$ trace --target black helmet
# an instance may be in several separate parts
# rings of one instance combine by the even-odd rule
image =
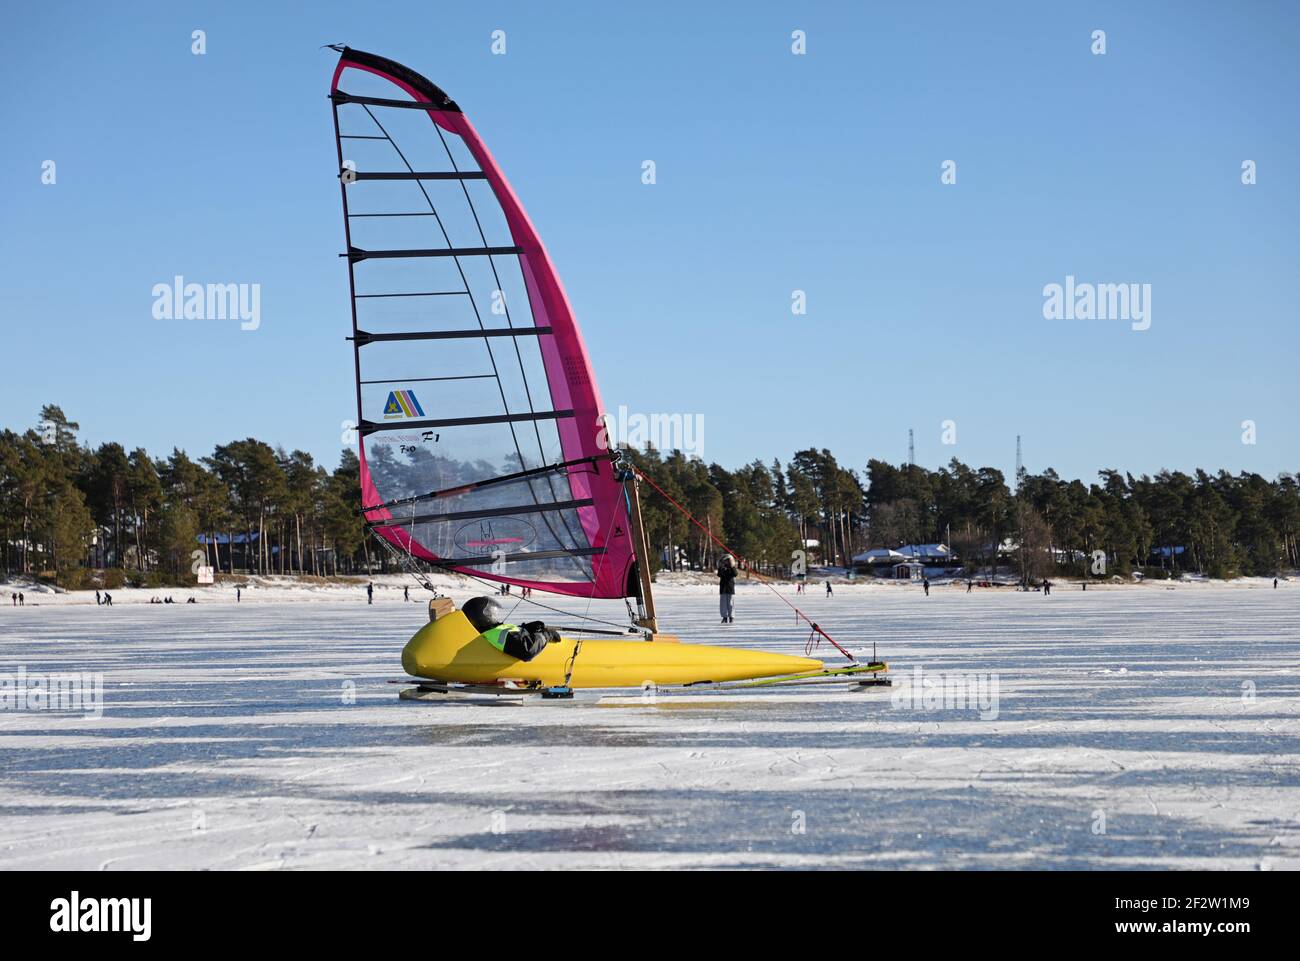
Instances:
[[[499,625],[503,622],[504,612],[496,600],[487,596],[480,596],[469,599],[462,607],[462,611],[474,627],[480,633]]]

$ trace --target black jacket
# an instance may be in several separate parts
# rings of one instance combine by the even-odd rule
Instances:
[[[541,622],[529,622],[522,625],[517,629],[507,633],[504,640],[503,653],[524,661],[530,661],[540,654],[550,642],[560,640],[559,633],[547,627]]]
[[[731,565],[724,565],[718,569],[718,576],[720,580],[720,594],[734,594],[737,571],[735,567]]]

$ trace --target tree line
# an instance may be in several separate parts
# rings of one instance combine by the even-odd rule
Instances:
[[[1161,471],[1152,477],[1102,469],[1094,482],[1062,479],[1052,470],[1018,476],[1013,489],[999,469],[967,466],[955,458],[938,470],[871,459],[862,471],[840,464],[829,449],[799,451],[786,463],[756,461],[731,471],[675,451],[625,450],[629,459],[701,522],[704,531],[651,490],[642,491],[643,515],[655,567],[714,569],[720,557],[719,539],[759,571],[786,576],[800,563],[847,566],[865,549],[942,541],[952,547],[969,573],[1009,567],[1027,578],[1098,571],[1099,554],[1106,574],[1196,572],[1210,576],[1267,575],[1300,565],[1300,481],[1291,473],[1270,481],[1255,473]],[[359,460],[346,448],[332,472],[301,450],[287,451],[250,437],[219,446],[196,460],[178,448],[162,459],[111,441],[92,448],[78,441],[76,424],[56,405],[41,409],[39,429],[0,432],[0,566],[6,574],[53,574],[64,586],[83,586],[91,569],[106,570],[103,584],[189,582],[198,562],[222,572],[334,575],[370,572],[388,563],[367,538],[360,513]]]
[[[61,586],[82,587],[89,569],[105,569],[104,586],[192,582],[198,564],[226,572],[337,575],[367,570],[369,555],[360,509],[359,466],[355,453],[346,449],[332,473],[299,449],[289,452],[249,437],[216,447],[211,455],[195,460],[178,448],[162,459],[111,441],[92,449],[77,440],[78,427],[57,405],[45,405],[40,413],[40,428],[19,433],[6,428],[0,435],[0,561],[5,574],[53,574]]]
[[[1063,479],[1051,468],[1037,475],[1022,471],[1013,490],[1001,470],[970,467],[956,458],[937,470],[870,459],[862,472],[841,465],[828,449],[799,451],[786,465],[756,461],[733,472],[684,457],[680,452],[628,451],[635,464],[706,526],[702,532],[654,494],[645,499],[644,516],[650,543],[670,545],[666,564],[713,569],[719,553],[710,532],[763,572],[788,573],[796,550],[804,550],[808,561],[850,567],[853,557],[871,548],[896,548],[905,544],[948,543],[969,573],[1008,568],[1031,580],[1054,574],[1165,575],[1194,572],[1217,578],[1274,574],[1300,565],[1300,479],[1286,472],[1272,482],[1255,473],[1161,471],[1152,477],[1102,469],[1096,482]]]

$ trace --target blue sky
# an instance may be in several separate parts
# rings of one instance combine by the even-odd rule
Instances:
[[[42,403],[59,402],[91,441],[206,454],[214,444],[251,435],[337,463],[341,422],[354,416],[346,276],[327,85],[337,56],[319,45],[339,41],[405,62],[446,89],[466,110],[520,195],[559,269],[582,326],[608,408],[704,415],[704,457],[731,466],[816,445],[860,469],[871,456],[901,462],[913,427],[918,462],[934,468],[952,458],[1012,471],[1016,434],[1023,434],[1026,467],[1092,479],[1097,468],[1300,471],[1300,433],[1295,416],[1300,139],[1300,7],[1282,3],[905,4],[139,3],[126,8],[54,2],[12,10],[0,35],[3,317],[0,425],[29,427]],[[154,320],[150,288],[179,274],[196,281],[260,283],[262,328],[243,332],[236,321]],[[1126,321],[1044,320],[1042,288],[1070,276],[1097,283],[1151,283],[1151,329],[1134,332]],[[206,30],[207,54],[191,55],[191,30]],[[807,31],[807,55],[791,55],[792,30]],[[790,314],[794,289],[807,291],[807,316]],[[1258,184],[1240,183],[1244,159],[1258,163]],[[956,160],[957,184],[940,184],[940,164]],[[957,444],[940,443],[941,421],[956,421]],[[657,162],[657,184],[641,184],[642,160]],[[490,34],[506,31],[507,55],[491,54]],[[41,184],[41,163],[57,162],[57,184]],[[1089,51],[1094,29],[1106,31],[1106,55]],[[1257,422],[1257,444],[1240,443],[1245,419]]]

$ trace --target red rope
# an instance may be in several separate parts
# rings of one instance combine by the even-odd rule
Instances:
[[[645,481],[657,492],[681,512],[716,544],[729,554],[736,558],[742,566],[796,613],[797,618],[802,618],[810,627],[813,634],[822,636],[852,663],[857,663],[856,659],[817,624],[793,604],[760,574],[750,566],[734,551],[718,538],[688,510],[674,499],[647,475],[639,470],[635,470],[637,477]],[[806,648],[806,652],[811,653],[811,642]]]

